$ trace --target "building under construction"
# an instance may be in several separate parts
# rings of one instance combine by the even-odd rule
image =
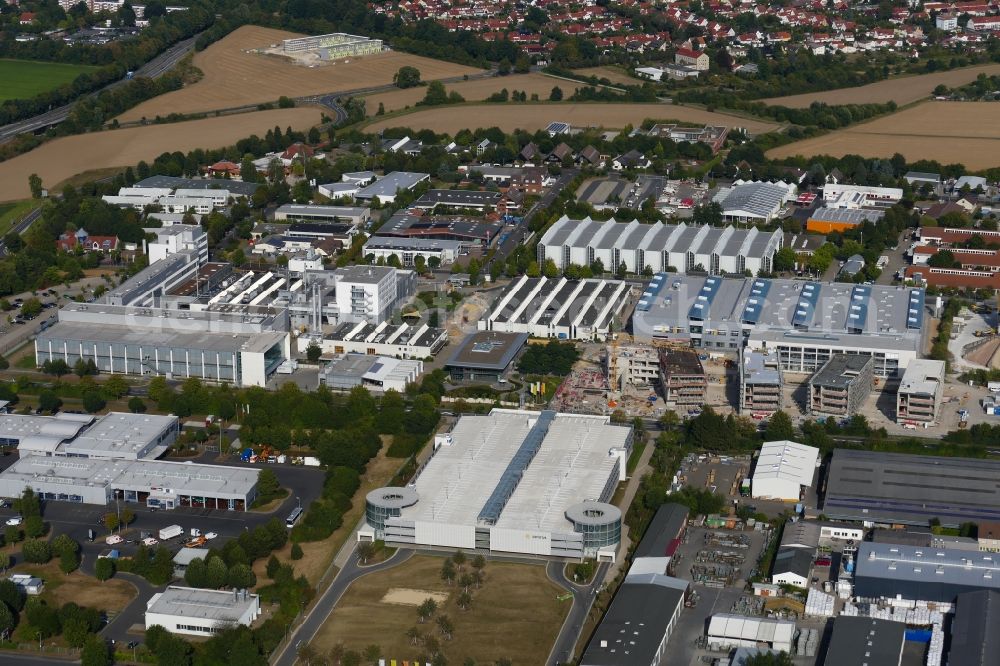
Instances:
[[[707,388],[707,380],[703,366],[696,352],[688,349],[661,349],[659,353],[660,377],[660,383],[665,401],[668,405],[700,405],[705,403]]]
[[[660,362],[658,350],[654,347],[641,345],[612,345],[607,348],[607,364],[605,369],[608,377],[609,385],[615,390],[623,390],[625,385],[630,385],[643,388],[656,386],[659,382],[660,368]]]
[[[782,408],[782,397],[783,377],[779,359],[777,353],[748,352],[743,353],[740,365],[740,413],[749,413],[755,416],[768,416]]]
[[[874,361],[870,356],[858,355],[835,354],[809,379],[808,412],[848,417],[857,413],[872,390],[874,375]]]

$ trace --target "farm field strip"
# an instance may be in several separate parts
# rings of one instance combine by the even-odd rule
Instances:
[[[897,152],[905,156],[908,160],[931,159],[946,163],[961,163],[971,169],[982,169],[1000,166],[1000,104],[991,102],[928,102],[860,125],[773,149],[767,153],[768,157],[781,158],[797,155],[809,156],[827,154],[839,157],[848,154],[857,154],[867,157],[888,157]]]
[[[446,90],[458,92],[468,101],[482,101],[505,88],[511,93],[515,90],[526,92],[529,98],[533,94],[538,94],[540,100],[547,100],[553,87],[559,87],[567,98],[585,84],[575,85],[571,82],[550,77],[535,73],[531,73],[471,80],[445,84]],[[425,86],[373,94],[365,97],[367,114],[371,116],[377,112],[380,102],[387,113],[412,106],[424,98],[426,91]]]
[[[198,82],[147,101],[127,111],[118,118],[121,123],[175,113],[187,114],[271,102],[282,96],[297,97],[323,94],[389,84],[400,67],[409,65],[418,68],[424,80],[428,80],[475,74],[482,71],[474,68],[393,51],[310,67],[296,64],[284,57],[251,52],[302,35],[256,26],[244,26],[194,56],[193,64],[205,74]]]
[[[225,147],[253,134],[261,135],[275,126],[305,130],[320,121],[321,113],[318,108],[299,108],[265,111],[191,121],[91,133],[60,138],[50,141],[27,153],[0,163],[0,202],[29,198],[28,174],[37,173],[45,184],[50,186],[85,171],[110,167],[132,166],[143,160],[150,161],[165,152],[186,152],[199,148],[208,149]]]
[[[0,102],[12,99],[28,99],[41,93],[71,82],[80,74],[96,70],[98,67],[72,64],[10,59],[0,59]]]
[[[894,101],[901,106],[929,97],[936,86],[943,84],[952,88],[974,81],[981,72],[989,75],[1000,74],[1000,63],[992,63],[965,68],[928,74],[899,77],[856,87],[770,98],[759,100],[765,103],[793,108],[806,108],[814,102],[821,102],[832,105],[879,103]]]
[[[573,70],[573,74],[584,76],[596,76],[598,79],[605,78],[614,83],[626,85],[641,85],[642,81],[635,77],[629,75],[621,69],[610,66],[600,66]]]
[[[519,128],[529,131],[536,131],[555,121],[565,122],[577,126],[589,126],[620,129],[628,125],[638,126],[645,118],[741,127],[755,134],[771,131],[778,128],[777,124],[677,105],[655,104],[580,103],[561,103],[557,104],[525,104],[469,105],[449,106],[418,110],[409,114],[377,121],[369,125],[365,130],[374,132],[390,127],[408,127],[414,129],[428,129],[441,133],[454,133],[462,129],[472,129],[496,126],[505,131],[512,131]]]

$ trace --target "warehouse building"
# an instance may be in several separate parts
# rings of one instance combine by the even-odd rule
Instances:
[[[449,372],[452,380],[458,382],[463,381],[498,382],[511,367],[514,359],[527,342],[528,335],[524,333],[509,333],[493,331],[479,331],[466,337],[449,359],[445,366]]]
[[[629,568],[627,577],[648,574],[666,574],[671,561],[685,533],[689,511],[687,507],[674,503],[665,503],[658,508],[633,554],[632,564]]]
[[[1000,592],[991,590],[978,590],[959,594],[957,598],[957,607],[951,627],[948,664],[967,666],[995,666],[997,655],[1000,655]]]
[[[740,390],[739,405],[741,414],[750,414],[755,418],[765,418],[782,408],[782,399],[783,377],[780,363],[776,353],[765,354],[760,352],[749,351],[743,353],[740,365]]]
[[[294,221],[335,223],[347,223],[353,226],[365,226],[370,219],[371,213],[369,208],[361,207],[322,205],[284,204],[275,209],[273,218],[277,221],[289,220]]]
[[[324,35],[301,37],[282,40],[282,51],[286,53],[300,53],[304,51],[315,51],[319,52],[323,60],[332,60],[349,57],[355,57],[379,53],[383,50],[382,40],[344,33],[330,33]]]
[[[418,215],[402,212],[395,214],[382,224],[375,233],[378,237],[419,238],[464,242],[472,246],[490,247],[505,227],[502,223],[495,220],[427,215]]]
[[[787,620],[768,619],[726,614],[715,614],[710,617],[706,635],[708,644],[714,652],[743,647],[759,647],[763,645],[776,651],[792,652],[792,641],[795,630],[795,623]]]
[[[478,324],[479,330],[527,334],[533,337],[579,340],[606,340],[613,330],[621,330],[621,315],[631,301],[632,287],[624,281],[598,279],[572,280],[565,278],[531,278],[525,275],[512,282]]]
[[[810,282],[761,278],[698,277],[659,273],[654,276],[637,302],[630,326],[637,341],[646,342],[652,340],[686,342],[697,348],[736,351],[743,347],[766,353],[776,352],[783,372],[813,373],[835,353],[871,356],[874,360],[874,373],[882,377],[894,375],[919,355],[923,341],[924,290],[899,287]]]
[[[871,391],[874,378],[873,374],[874,362],[870,356],[838,354],[834,354],[809,379],[808,390],[807,411],[811,414],[822,414],[835,416],[848,417],[858,413]]]
[[[899,622],[869,617],[838,616],[833,621],[833,628],[824,664],[843,666],[898,666],[902,663],[905,644],[906,624]],[[972,664],[972,662],[950,662],[956,664]]]
[[[912,422],[935,422],[942,403],[946,363],[942,361],[920,359],[911,362],[904,372],[896,397],[896,422],[902,424]]]
[[[796,548],[779,548],[775,555],[771,573],[771,583],[777,585],[788,585],[805,589],[808,585],[815,552],[810,549]]]
[[[0,414],[0,445],[17,448],[21,457],[31,455],[99,459],[120,459],[127,460],[154,459],[162,455],[175,440],[179,431],[179,422],[176,416],[151,415],[113,412],[100,416],[62,412],[53,416]]]
[[[619,588],[604,617],[596,629],[579,663],[583,666],[656,666],[670,663],[667,653],[667,645],[680,617],[684,604],[687,587],[686,581],[662,575],[644,574],[627,578]]]
[[[632,447],[632,428],[610,424],[610,417],[495,409],[487,415],[463,415],[448,434],[436,435],[434,454],[406,488],[381,488],[367,495],[366,524],[359,533],[359,539],[382,539],[394,543],[518,553],[573,558],[591,557],[601,561],[614,561],[621,536],[621,510],[608,503],[620,481],[626,479],[625,465]]]
[[[259,595],[250,593],[246,590],[213,590],[170,585],[164,590],[153,595],[147,603],[145,614],[145,627],[160,626],[172,633],[199,636],[208,636],[238,626],[250,626],[261,614]]]
[[[781,247],[783,238],[781,229],[766,233],[755,228],[739,229],[732,227],[692,226],[682,223],[677,225],[645,224],[638,222],[598,222],[590,219],[576,220],[563,216],[549,227],[537,245],[539,266],[550,258],[561,271],[571,264],[587,267],[599,259],[607,271],[615,271],[623,263],[629,273],[660,272],[684,273],[702,271],[713,275],[770,272],[774,255]]]
[[[737,181],[733,186],[720,188],[712,200],[721,206],[723,217],[726,221],[746,224],[769,223],[779,215],[785,203],[795,199],[796,186],[780,182],[743,182]]]
[[[151,460],[46,457],[30,455],[18,460],[0,474],[0,496],[17,497],[29,486],[44,501],[65,501],[103,506],[116,500],[167,510],[178,508],[213,509],[247,511],[257,496],[258,469]]]
[[[372,356],[360,354],[347,354],[331,362],[320,376],[320,381],[328,387],[337,390],[349,390],[357,386],[363,386],[373,392],[380,393],[390,389],[401,393],[405,391],[407,384],[416,382],[423,370],[423,360],[408,360],[382,356]]]
[[[410,237],[402,238],[387,236],[372,236],[365,242],[362,253],[366,257],[370,257],[373,262],[379,259],[388,262],[391,257],[395,256],[403,267],[413,267],[417,257],[421,257],[426,265],[432,265],[432,260],[436,260],[442,266],[453,263],[458,257],[469,252],[471,246],[469,242],[457,240],[446,240],[431,238],[416,238]]]
[[[823,197],[825,206],[831,208],[839,208],[860,209],[864,208],[885,209],[897,204],[903,198],[903,190],[899,188],[889,188],[828,183],[823,186]]]
[[[660,365],[660,385],[665,402],[669,405],[704,405],[707,388],[707,378],[697,353],[692,350],[680,349],[661,349],[659,353]]]
[[[803,489],[812,487],[819,457],[819,449],[787,440],[764,442],[758,456],[752,477],[752,497],[757,498],[776,499],[788,502],[797,502],[802,498]]]
[[[867,222],[876,223],[884,217],[884,212],[878,210],[819,207],[809,213],[806,224],[806,230],[813,233],[828,234],[836,232],[842,233],[855,228]]]
[[[393,324],[387,321],[376,324],[363,322],[341,324],[321,338],[300,337],[298,344],[300,353],[304,353],[310,344],[315,341],[321,348],[324,355],[339,355],[351,353],[392,357],[406,359],[426,359],[438,353],[448,343],[448,335],[445,329],[431,327],[425,324]]]
[[[412,208],[433,212],[439,207],[455,209],[472,209],[482,211],[488,209],[496,210],[503,196],[498,191],[482,190],[451,190],[431,189],[424,193],[412,204]]]
[[[71,367],[80,359],[93,361],[103,374],[161,375],[173,378],[197,377],[208,381],[227,382],[236,386],[265,386],[268,379],[290,355],[290,341],[287,310],[256,306],[233,306],[227,309],[204,310],[122,306],[99,303],[69,303],[59,311],[57,323],[38,334],[35,340],[35,359],[39,366],[50,360],[63,360]]]
[[[836,449],[833,454],[828,473],[823,513],[834,519],[863,521],[871,523],[925,526],[935,517],[946,527],[958,527],[962,522],[1000,521],[1000,488],[997,483],[1000,473],[1000,460],[943,457]]]
[[[353,198],[357,201],[369,202],[376,201],[383,205],[394,203],[396,197],[398,193],[412,190],[422,182],[429,181],[430,175],[425,173],[405,172],[391,172],[378,179],[374,182],[358,190],[353,194]]]
[[[856,596],[877,599],[883,598],[954,603],[959,594],[985,589],[1000,592],[1000,563],[994,555],[972,551],[862,542],[859,546],[855,565],[854,590]]]
[[[416,291],[417,277],[414,271],[383,266],[356,265],[340,267],[335,270],[305,270],[301,279],[283,280],[271,293],[275,294],[272,305],[288,309],[291,326],[295,328],[303,327],[317,332],[323,324],[335,326],[340,324],[365,322],[374,324],[391,319],[402,307],[411,301]]]

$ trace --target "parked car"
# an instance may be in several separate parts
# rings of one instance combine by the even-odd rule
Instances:
[[[22,524],[23,520],[21,516],[15,516],[6,520],[6,525],[11,526],[19,526]]]
[[[158,540],[151,537],[146,538],[142,539],[142,544],[148,547],[154,546],[158,544]]]
[[[214,539],[218,537],[218,534],[214,532],[209,532],[204,534],[204,537],[209,540],[210,540]]]
[[[119,544],[124,542],[124,539],[120,535],[114,534],[106,537],[106,543],[109,545],[114,545]]]

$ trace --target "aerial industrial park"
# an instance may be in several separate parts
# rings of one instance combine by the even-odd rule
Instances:
[[[326,3],[197,0],[181,5],[24,0],[0,5],[0,545],[0,662],[274,666],[996,666],[1000,610],[1000,151],[1000,11],[994,2],[705,4],[348,0]]]

